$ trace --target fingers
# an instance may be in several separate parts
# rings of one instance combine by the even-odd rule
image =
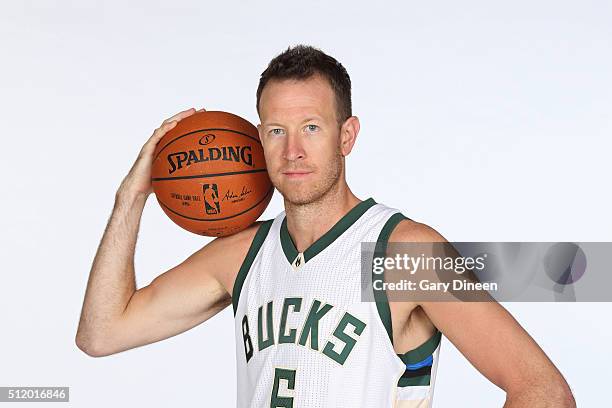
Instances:
[[[197,112],[201,112],[205,111],[204,107],[197,111],[192,106],[192,108],[182,111],[167,119],[163,121],[161,125],[154,131],[152,135],[143,147],[143,151],[152,150],[168,131],[175,127],[180,120],[192,115]]]
[[[159,128],[155,129],[155,130],[149,140],[150,141],[155,141],[155,143],[165,135],[168,131],[174,127],[175,127],[178,122],[179,121],[174,120],[173,121],[167,122],[162,124]]]
[[[201,110],[196,110],[196,109],[192,107],[192,108],[186,110],[178,113],[171,117],[163,121],[165,122],[162,123],[169,123],[173,121],[180,121],[180,120],[192,115],[197,112],[207,111],[203,108],[199,109]]]
[[[176,114],[170,118],[164,120],[162,124],[168,123],[175,120],[179,121],[184,118],[189,116],[196,112],[195,108],[191,108],[180,112]]]
[[[182,111],[167,119],[163,121],[161,126],[155,131],[161,134],[160,138],[169,130],[176,125],[177,122],[187,117],[192,115],[197,112],[201,112],[206,111],[204,107],[199,110],[194,109],[192,106],[192,108]]]

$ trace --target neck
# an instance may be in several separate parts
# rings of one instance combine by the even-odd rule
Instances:
[[[298,251],[302,252],[328,231],[346,214],[361,201],[351,191],[345,184],[345,188],[335,191],[331,190],[326,194],[316,201],[306,204],[294,205],[285,200],[285,210],[287,221],[287,228]]]

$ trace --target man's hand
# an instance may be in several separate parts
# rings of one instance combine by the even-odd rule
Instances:
[[[202,108],[197,112],[194,107],[175,114],[175,115],[163,121],[161,125],[157,128],[143,146],[135,162],[127,175],[122,182],[116,196],[140,196],[147,197],[152,193],[151,172],[153,160],[153,154],[158,143],[168,131],[175,127],[179,121],[200,111],[206,111]]]

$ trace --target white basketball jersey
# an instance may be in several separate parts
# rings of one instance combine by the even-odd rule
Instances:
[[[374,302],[362,301],[361,292],[362,242],[383,242],[384,248],[394,227],[405,217],[397,210],[378,203],[370,198],[356,205],[328,231],[303,252],[298,252],[288,232],[284,212],[260,225],[236,279],[233,290],[233,305],[235,318],[237,372],[237,407],[295,407],[312,408],[335,407],[385,407],[418,408],[431,406],[441,338],[439,331],[430,339],[415,349],[401,355],[395,353],[392,342],[391,317],[386,299]]]

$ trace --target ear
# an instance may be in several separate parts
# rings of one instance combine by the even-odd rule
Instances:
[[[340,146],[341,152],[343,156],[347,156],[351,152],[355,142],[360,129],[360,125],[358,117],[354,116],[350,116],[342,125],[340,131]]]
[[[263,140],[262,136],[263,128],[261,124],[258,124],[257,127],[259,137],[260,141],[262,144],[263,146]]]

